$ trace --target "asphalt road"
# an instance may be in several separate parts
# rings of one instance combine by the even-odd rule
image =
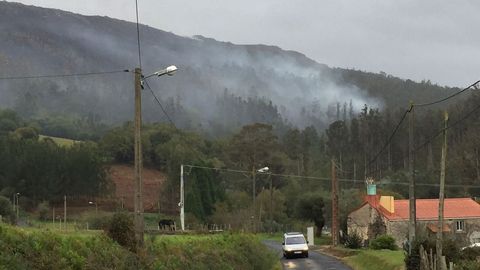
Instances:
[[[284,269],[294,269],[305,270],[309,269],[322,270],[353,270],[340,261],[332,257],[321,254],[310,250],[308,258],[299,258],[287,259],[283,258],[282,247],[280,243],[270,240],[266,240],[262,242],[270,248],[278,252],[278,256],[281,262]]]

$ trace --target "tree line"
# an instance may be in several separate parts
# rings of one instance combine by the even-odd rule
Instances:
[[[382,194],[392,194],[399,198],[408,196],[408,131],[407,120],[402,124],[385,149],[384,145],[405,111],[401,109],[378,109],[365,106],[359,113],[349,112],[348,107],[338,104],[337,117],[324,131],[310,125],[302,129],[258,123],[244,125],[238,131],[216,138],[197,132],[181,130],[171,125],[158,123],[144,124],[142,132],[143,157],[145,166],[163,171],[169,176],[160,201],[162,213],[174,215],[178,212],[180,164],[193,165],[185,170],[187,217],[193,221],[202,222],[228,223],[242,227],[248,226],[253,212],[263,225],[273,228],[307,219],[321,227],[330,220],[330,161],[334,158],[338,166],[339,178],[347,180],[340,185],[341,219],[346,222],[346,214],[361,202],[364,191],[364,176],[375,178]],[[61,147],[49,139],[39,139],[39,123],[23,120],[12,111],[5,110],[0,112],[0,182],[2,194],[9,196],[12,192],[20,192],[33,201],[52,200],[64,195],[95,196],[108,193],[109,188],[108,165],[116,163],[133,164],[133,125],[130,121],[97,134],[97,140],[75,144],[71,147]],[[480,113],[475,111],[465,118],[480,102],[479,94],[471,94],[467,100],[447,106],[453,126],[449,131],[449,147],[447,169],[447,186],[446,197],[478,196],[480,173],[478,130]],[[430,139],[444,127],[442,109],[415,110],[415,161],[417,185],[417,196],[423,198],[434,198],[438,196],[438,188],[434,185],[438,182],[441,146],[441,139]],[[318,211],[302,211],[311,208],[313,204],[325,206]],[[256,172],[263,167],[269,167],[270,174]],[[253,210],[253,193],[257,202]],[[255,191],[252,182],[255,174]],[[313,217],[307,213],[317,213]]]

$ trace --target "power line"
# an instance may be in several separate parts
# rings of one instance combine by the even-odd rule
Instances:
[[[412,111],[413,107],[423,107],[432,105],[440,103],[456,96],[472,88],[479,89],[480,80],[475,82],[467,87],[451,95],[441,99],[431,102],[427,103],[415,104],[411,104],[410,109],[406,110],[396,127],[387,141],[378,153],[368,162],[367,167],[370,167],[371,164],[377,160],[380,155],[387,147],[391,142],[398,129],[404,120],[407,114]],[[443,132],[443,129],[428,140],[414,150],[415,151],[423,147]],[[472,113],[477,109],[469,113],[467,117]],[[457,122],[450,126],[458,124]],[[373,171],[376,172],[377,170]]]
[[[414,150],[414,151],[418,151],[419,150],[425,146],[438,136],[443,133],[443,131],[450,129],[450,128],[455,126],[467,119],[469,117],[479,109],[480,109],[480,105],[477,105],[473,110],[469,112],[461,118],[450,125],[446,128],[444,128],[440,130],[434,135],[428,139]]]
[[[96,72],[77,73],[65,74],[59,74],[43,75],[39,75],[17,76],[12,76],[0,77],[0,80],[11,80],[32,79],[53,78],[74,77],[90,76],[99,75],[111,74],[129,72],[131,71],[128,69],[123,69],[121,70],[104,71]]]
[[[162,111],[167,118],[171,125],[175,127],[174,128],[178,130],[178,129],[173,121],[170,117],[162,104],[153,91],[149,84],[147,80],[144,80],[145,83],[147,87],[150,91],[157,103],[160,107]]]
[[[147,79],[146,81],[145,79],[144,82],[147,87],[150,91],[157,103],[168,120],[175,130],[180,133],[181,130],[176,126],[173,120],[172,120],[162,104],[153,91],[153,90],[148,83]],[[185,137],[180,135],[179,137],[184,141],[186,146],[192,151],[192,153],[198,156],[198,152],[192,147]]]
[[[139,24],[138,7],[138,0],[135,0],[136,8],[136,21],[137,39],[138,51],[139,65],[140,69],[142,69],[141,52],[140,37]]]
[[[397,124],[391,135],[389,137],[387,141],[383,146],[379,152],[375,155],[373,159],[372,159],[367,163],[367,167],[369,167],[372,163],[376,161],[376,160],[380,155],[387,147],[390,144],[399,128],[405,119],[408,113],[412,111],[413,106],[410,106],[410,108],[406,110],[405,111],[400,120]]]
[[[273,176],[277,176],[285,178],[294,178],[316,180],[327,181],[331,181],[331,178],[327,177],[302,176],[300,175],[279,174],[271,173],[257,173],[260,174],[268,174]],[[182,166],[187,167],[194,168],[207,169],[211,170],[228,172],[250,174],[252,171],[234,169],[203,166],[191,165],[184,165]],[[480,185],[476,186],[477,185],[467,185],[451,184],[449,185],[445,185],[445,187],[460,188],[464,187],[471,188],[480,188]],[[355,179],[342,178],[337,180],[341,182],[356,183],[363,183],[363,180]],[[409,182],[388,182],[386,183],[375,183],[378,185],[409,185]],[[421,186],[439,186],[439,184],[421,183],[416,183],[416,185]]]
[[[479,88],[478,84],[480,84],[480,80],[478,81],[477,81],[465,88],[451,95],[441,99],[431,102],[426,103],[416,104],[413,106],[420,107],[428,106],[440,103],[458,95],[468,90],[473,87],[473,89],[474,87],[477,91]]]

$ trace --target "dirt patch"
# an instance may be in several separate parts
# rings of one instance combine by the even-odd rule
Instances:
[[[115,186],[115,191],[114,195],[117,201],[123,202],[124,207],[130,210],[133,210],[134,204],[134,167],[130,165],[112,165],[110,168],[110,177]],[[142,172],[143,188],[143,196],[144,212],[158,212],[158,204],[163,185],[166,180],[166,175],[157,170],[144,168]]]

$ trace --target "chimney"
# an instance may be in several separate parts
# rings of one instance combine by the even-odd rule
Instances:
[[[370,196],[376,196],[376,186],[375,182],[373,178],[369,178],[366,180],[367,190],[367,195]]]
[[[392,214],[393,214],[395,210],[394,207],[394,197],[392,196],[381,196],[380,199],[380,205],[385,209]]]

